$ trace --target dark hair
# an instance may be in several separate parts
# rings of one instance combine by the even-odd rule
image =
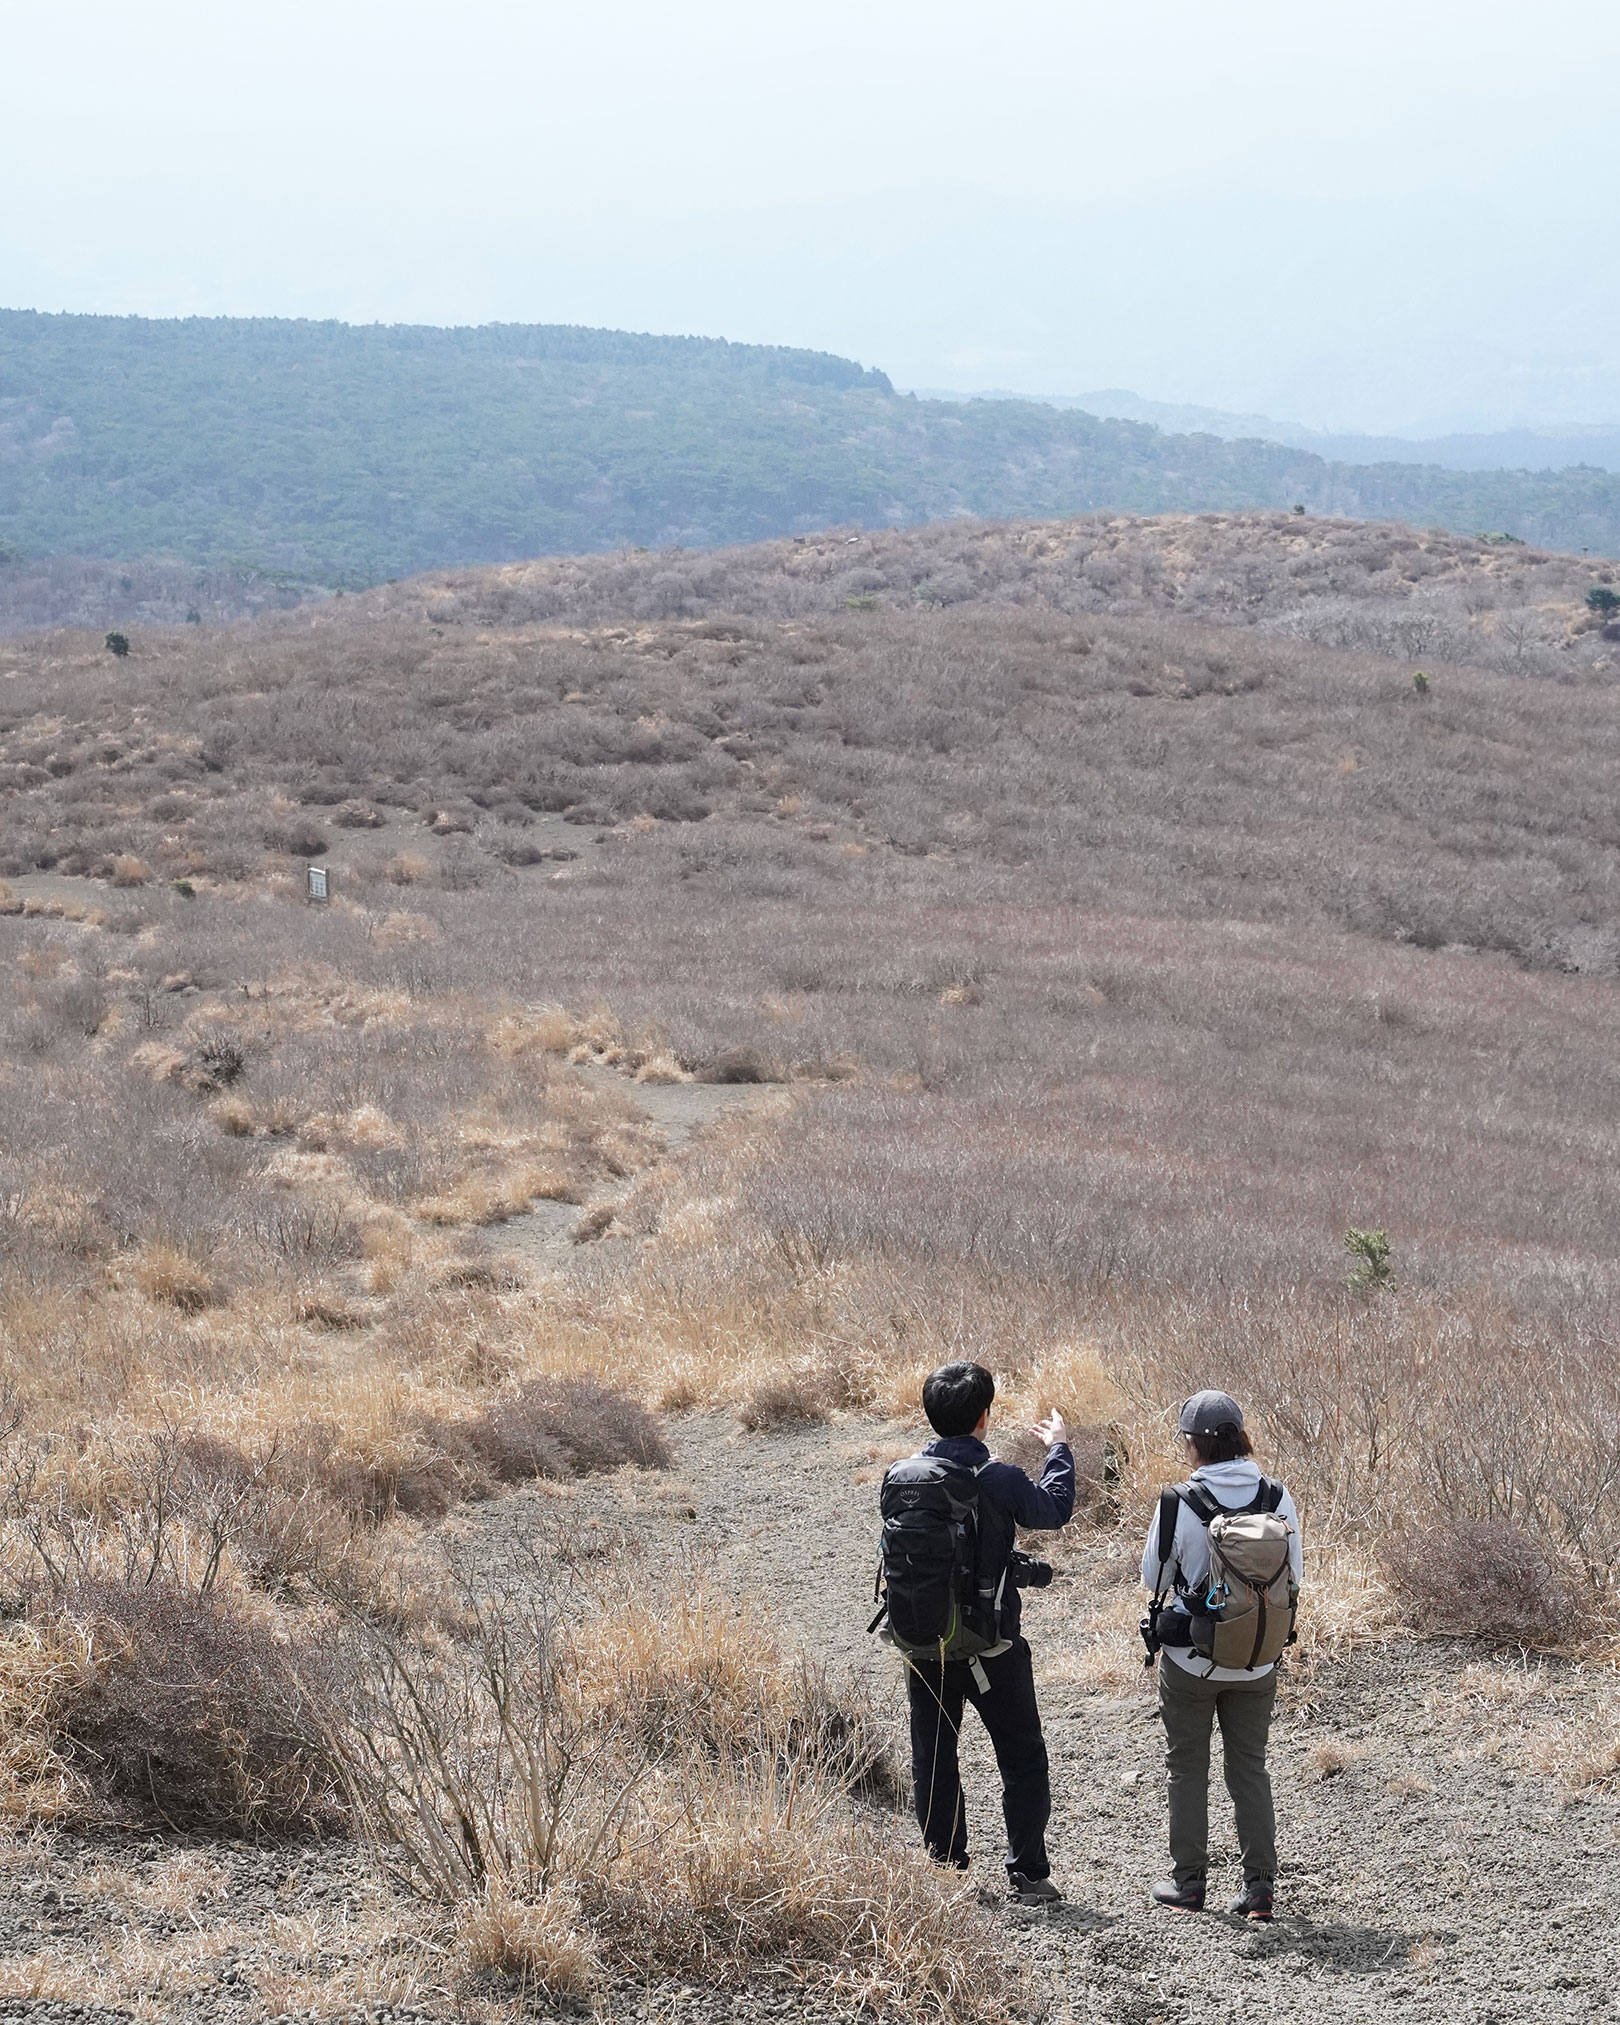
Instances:
[[[922,1400],[927,1419],[938,1435],[945,1437],[971,1435],[995,1398],[995,1383],[991,1372],[976,1363],[955,1362],[938,1367],[924,1382]]]
[[[1236,1424],[1226,1423],[1208,1432],[1188,1435],[1202,1465],[1226,1462],[1253,1455],[1253,1444],[1247,1432]]]

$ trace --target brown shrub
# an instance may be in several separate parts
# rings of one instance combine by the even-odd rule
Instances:
[[[306,820],[299,820],[283,826],[273,826],[265,830],[263,839],[266,849],[308,859],[322,856],[329,848],[330,838],[319,826]]]
[[[742,1426],[751,1432],[785,1425],[818,1423],[827,1420],[830,1408],[827,1381],[818,1370],[777,1369],[746,1382],[735,1402],[735,1413]]]
[[[726,1085],[754,1085],[778,1082],[784,1079],[779,1069],[768,1061],[759,1051],[750,1046],[725,1050],[700,1065],[696,1078],[703,1083]]]
[[[313,1545],[332,1538],[332,1522],[348,1533],[381,1525],[397,1513],[432,1519],[442,1517],[463,1496],[487,1493],[489,1485],[466,1446],[436,1440],[440,1424],[424,1417],[412,1423],[390,1417],[361,1435],[321,1420],[308,1420],[281,1437],[275,1462],[275,1480],[306,1514]]]
[[[286,1831],[332,1824],[341,1816],[339,1792],[323,1738],[332,1718],[320,1684],[331,1672],[308,1645],[290,1645],[225,1592],[203,1596],[161,1579],[143,1587],[84,1582],[65,1601],[66,1614],[84,1628],[98,1659],[59,1718],[66,1737],[121,1803],[139,1820],[174,1828]]]
[[[543,1478],[555,1480],[613,1470],[628,1463],[648,1468],[667,1468],[673,1457],[657,1422],[640,1404],[590,1378],[539,1378],[497,1392],[479,1414],[457,1421],[425,1416],[416,1423],[426,1458],[422,1467],[399,1477],[392,1496],[399,1509],[437,1517],[458,1498],[487,1496],[496,1486]]]
[[[324,1585],[338,1578],[355,1542],[354,1514],[345,1512],[337,1490],[341,1475],[332,1466],[335,1431],[304,1426],[283,1434],[254,1454],[205,1431],[191,1431],[175,1440],[179,1464],[170,1477],[171,1493],[181,1514],[190,1521],[210,1548],[220,1542],[220,1559],[227,1547],[242,1577],[255,1589],[281,1595],[301,1584]]]
[[[640,1404],[592,1378],[542,1378],[528,1381],[498,1396],[477,1420],[463,1424],[470,1438],[500,1474],[530,1457],[542,1458],[560,1451],[565,1469],[519,1467],[523,1475],[592,1474],[631,1464],[654,1470],[670,1467],[671,1450],[655,1419]]]
[[[1589,1627],[1590,1605],[1582,1607],[1576,1581],[1542,1538],[1516,1525],[1499,1521],[1435,1517],[1425,1524],[1413,1514],[1408,1523],[1391,1531],[1380,1544],[1383,1564],[1416,1626],[1430,1631],[1526,1646],[1555,1646],[1578,1640]]]
[[[512,1483],[534,1478],[562,1479],[573,1474],[570,1457],[543,1413],[528,1412],[516,1395],[502,1395],[477,1417],[457,1424],[453,1430],[436,1430],[439,1439],[462,1448],[499,1483]]]

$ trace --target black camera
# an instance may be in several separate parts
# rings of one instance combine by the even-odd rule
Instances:
[[[1015,1548],[1010,1556],[1008,1566],[1009,1579],[1015,1588],[1043,1588],[1051,1584],[1054,1572],[1051,1565]]]

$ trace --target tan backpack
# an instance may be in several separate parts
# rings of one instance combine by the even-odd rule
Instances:
[[[1159,1526],[1161,1561],[1158,1603],[1165,1593],[1165,1576],[1173,1560],[1178,1503],[1184,1502],[1209,1531],[1210,1565],[1204,1589],[1191,1614],[1193,1649],[1217,1666],[1252,1670],[1273,1664],[1293,1637],[1298,1597],[1291,1566],[1292,1524],[1278,1515],[1283,1487],[1262,1477],[1255,1498],[1242,1510],[1229,1511],[1200,1487],[1189,1483],[1167,1488],[1161,1495]]]

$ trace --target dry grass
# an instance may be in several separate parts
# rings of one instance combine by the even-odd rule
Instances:
[[[1137,1629],[1143,1606],[1137,1583],[1136,1555],[1126,1548],[1120,1557],[1117,1585],[1106,1587],[1100,1599],[1066,1617],[1059,1639],[1042,1659],[1042,1680],[1061,1681],[1085,1691],[1120,1698],[1137,1698],[1152,1691],[1152,1677],[1143,1666],[1143,1649]]]
[[[1318,1780],[1323,1782],[1343,1776],[1363,1760],[1367,1754],[1366,1746],[1353,1742],[1335,1739],[1322,1742],[1308,1750],[1305,1760],[1307,1770]]]
[[[214,1304],[218,1296],[218,1289],[211,1273],[176,1247],[152,1241],[134,1259],[131,1275],[140,1292],[150,1301],[175,1307],[185,1314],[195,1314]]]
[[[90,1783],[74,1759],[63,1732],[63,1717],[93,1669],[94,1656],[80,1627],[61,1617],[41,1623],[22,1620],[10,1626],[0,1644],[0,1818],[12,1831],[83,1815],[90,1797]]]
[[[567,1891],[557,1888],[538,1900],[517,1898],[495,1886],[463,1908],[458,1921],[458,1938],[467,1966],[476,1978],[488,1976],[523,1993],[542,1993],[554,1999],[588,2000],[603,1982],[604,1968],[589,1923]]]
[[[851,1808],[850,1792],[894,1788],[878,1724],[849,1688],[835,1693],[813,1669],[784,1660],[779,1636],[731,1603],[697,1592],[672,1610],[616,1596],[571,1628],[531,1583],[520,1596],[472,1602],[476,1628],[468,1645],[409,1656],[394,1643],[376,1645],[373,1689],[346,1741],[351,1793],[380,1850],[417,1891],[454,1911],[468,1970],[562,1998],[584,1994],[606,1974],[741,1983],[765,1973],[886,2015],[974,2020],[1004,2017],[1009,1991],[970,1886],[930,1866],[886,1818]]]
[[[1614,1728],[1596,1651],[1620,1608],[1613,1231],[1620,1218],[1620,1095],[1610,1069],[1617,713],[1596,637],[1570,628],[1589,565],[1350,529],[1163,524],[957,534],[881,553],[882,586],[849,593],[832,558],[760,564],[756,616],[591,614],[642,577],[613,559],[467,580],[461,623],[426,632],[412,585],[235,635],[152,643],[144,717],[72,639],[4,647],[5,862],[21,877],[149,864],[145,886],[91,888],[92,907],[30,892],[0,925],[0,1364],[24,1411],[1,1544],[9,1583],[56,1568],[0,1650],[8,1817],[68,1820],[131,1786],[111,1738],[71,1713],[136,1677],[142,1637],[94,1587],[154,1577],[283,1642],[359,1620],[461,1710],[481,1780],[496,1719],[467,1668],[462,1619],[412,1560],[424,1528],[504,1483],[662,1458],[645,1409],[725,1402],[749,1428],[874,1412],[914,1419],[920,1377],[945,1357],[978,1356],[999,1373],[1001,1430],[1058,1406],[1082,1433],[1086,1531],[1059,1564],[1107,1575],[1057,1666],[1096,1692],[1137,1692],[1135,1553],[1154,1487],[1180,1473],[1169,1407],[1197,1385],[1226,1384],[1251,1407],[1264,1459],[1300,1496],[1310,1544],[1302,1671],[1397,1621],[1589,1650],[1584,1672],[1480,1707],[1481,1738],[1569,1778],[1612,1780]],[[652,1841],[582,1856],[614,1786],[584,1795],[542,1888],[512,1787],[483,1780],[504,1857],[439,1889],[459,1974],[576,1992],[628,1965],[744,1978],[775,1966],[899,2010],[962,2014],[966,1911],[848,1800],[851,1738],[746,1621],[664,1623],[625,1608],[555,1656],[602,1770],[619,1765]],[[686,1080],[774,1086],[670,1164],[645,1106],[697,1104]],[[524,1277],[502,1232],[540,1196],[585,1210],[567,1272]],[[294,852],[316,809],[387,817],[329,833],[337,899],[306,908]],[[240,1753],[196,1781],[237,1822],[291,1805]],[[1347,1225],[1390,1231],[1397,1291],[1347,1294],[1342,1239]],[[1401,657],[1408,619],[1455,654],[1422,703]],[[807,1828],[803,1873],[786,1876],[773,1836],[788,1804]],[[700,595],[754,597],[751,562]],[[1503,1577],[1458,1590],[1452,1552]],[[141,1685],[123,1731],[168,1705]],[[319,1988],[315,1942],[286,2000]],[[357,1958],[331,1987],[382,1987]],[[973,596],[934,596],[959,566]]]
[[[957,2022],[1010,2016],[1014,1972],[1002,1964],[972,1886],[939,1871],[906,1839],[851,1815],[836,1796],[817,1792],[812,1784],[711,1763],[683,1768],[679,1792],[653,1798],[657,1847],[645,1844],[610,1875],[596,1917],[628,1968],[731,1981],[761,1974],[795,1980],[877,2015],[922,2016]]]
[[[1574,1789],[1614,1790],[1620,1782],[1620,1685],[1612,1659],[1563,1660],[1540,1657],[1522,1649],[1517,1659],[1475,1660],[1461,1669],[1456,1684],[1429,1698],[1453,1720],[1461,1718],[1476,1756],[1517,1764]]]

